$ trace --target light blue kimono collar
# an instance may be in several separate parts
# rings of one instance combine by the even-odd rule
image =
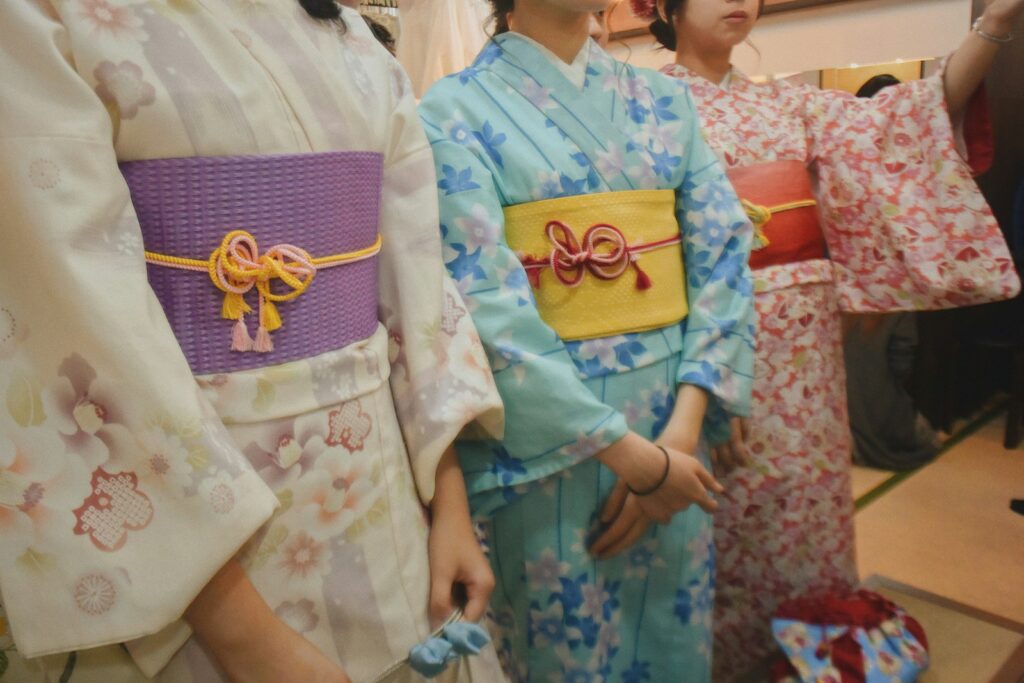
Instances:
[[[631,142],[626,132],[609,118],[608,113],[597,108],[594,103],[592,76],[605,74],[610,66],[625,66],[613,61],[592,39],[589,46],[588,79],[582,92],[543,54],[532,43],[517,34],[509,32],[496,36],[480,55],[475,66],[491,70],[513,90],[530,102],[572,141],[588,159],[595,170],[599,168],[599,152],[607,152],[613,144],[620,150],[627,150]],[[624,173],[602,178],[611,190],[625,190],[636,189]]]
[[[552,65],[556,68],[579,90],[583,89],[587,81],[587,71],[590,54],[591,40],[586,40],[571,63],[566,63],[553,52],[531,38],[521,34],[516,34],[518,38],[527,42],[544,55]]]

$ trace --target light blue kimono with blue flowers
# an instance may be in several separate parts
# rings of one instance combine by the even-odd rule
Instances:
[[[573,84],[534,43],[512,32],[491,40],[471,67],[436,84],[421,102],[421,114],[435,155],[446,265],[463,294],[486,349],[507,414],[503,441],[464,439],[457,444],[475,515],[486,519],[492,562],[498,581],[492,602],[498,644],[511,680],[542,683],[677,681],[696,683],[709,679],[713,565],[710,517],[694,506],[666,525],[656,526],[624,556],[597,562],[586,549],[599,530],[598,512],[616,477],[591,457],[632,430],[650,439],[658,436],[670,416],[679,384],[702,386],[711,398],[705,434],[721,434],[729,415],[746,415],[750,398],[753,342],[752,290],[747,261],[753,231],[722,169],[700,136],[697,116],[686,86],[679,81],[616,62],[591,41],[583,89]],[[504,237],[502,207],[549,198],[633,189],[675,189],[683,242],[689,315],[682,323],[647,332],[581,341],[564,341],[539,316],[525,270]]]

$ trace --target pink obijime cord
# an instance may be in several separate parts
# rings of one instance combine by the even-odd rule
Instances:
[[[548,222],[545,229],[553,248],[548,255],[540,257],[527,255],[520,258],[534,289],[540,289],[540,272],[549,267],[554,275],[563,285],[576,288],[583,280],[587,271],[600,280],[613,280],[623,275],[631,265],[636,273],[636,289],[647,290],[653,285],[650,277],[640,268],[639,259],[641,254],[681,243],[681,238],[678,234],[666,239],[630,246],[620,229],[609,224],[595,224],[584,233],[582,243],[565,223],[556,220]]]
[[[308,289],[318,271],[375,257],[381,251],[382,239],[379,234],[373,245],[362,250],[316,258],[301,248],[290,244],[277,244],[260,254],[256,239],[246,231],[236,230],[227,234],[220,245],[205,261],[165,255],[146,251],[146,261],[154,265],[207,273],[215,286],[225,294],[221,314],[223,318],[236,321],[231,334],[231,350],[243,352],[251,351],[266,353],[274,349],[270,333],[284,325],[276,304],[296,299]],[[255,287],[258,294],[258,313],[259,325],[255,339],[250,337],[244,316],[253,310],[243,297]],[[276,279],[289,287],[287,292],[279,294],[272,291],[271,284]]]

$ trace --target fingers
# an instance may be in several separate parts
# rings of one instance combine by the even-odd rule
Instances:
[[[620,512],[614,519],[611,524],[595,541],[591,546],[590,551],[593,555],[600,557],[605,550],[623,538],[629,531],[635,522],[642,513],[633,496],[629,495],[624,503]]]
[[[646,533],[652,521],[644,516],[639,516],[625,535],[602,552],[597,558],[601,560],[608,559],[617,555],[631,547]]]
[[[600,517],[600,521],[603,525],[609,523],[619,515],[626,500],[629,490],[624,480],[619,480],[613,489],[602,510]]]
[[[727,442],[711,449],[711,463],[714,473],[719,476],[723,476],[729,473],[735,466],[732,450],[730,443]]]
[[[727,472],[728,468],[724,461],[727,456],[719,451],[724,447],[724,443],[722,447],[715,446],[710,448],[710,452],[709,453],[712,466],[715,472],[722,473]]]
[[[699,488],[695,493],[693,497],[693,503],[697,504],[703,510],[708,513],[712,513],[717,510],[718,504],[704,488]]]
[[[699,482],[704,488],[710,489],[717,493],[723,493],[725,490],[724,486],[718,482],[710,472],[702,465],[698,462],[694,471]]]
[[[719,446],[721,455],[717,463],[714,463],[714,473],[719,476],[724,476],[742,464],[742,458],[736,451],[734,444],[731,442],[727,442]]]
[[[730,441],[733,459],[733,467],[740,467],[750,465],[750,458],[746,443],[747,443],[747,430],[746,421],[742,420],[738,420],[739,425],[737,429],[732,430]]]
[[[446,620],[455,608],[453,597],[453,579],[449,576],[436,576],[432,578],[429,603],[429,613],[432,627],[436,627]]]
[[[749,426],[746,420],[739,418],[731,418],[729,438],[726,442],[712,449],[712,463],[715,473],[722,476],[737,468],[748,466],[752,462],[746,444],[749,432]]]
[[[484,615],[492,592],[495,586],[495,578],[489,568],[485,571],[481,571],[466,581],[465,586],[467,600],[463,611],[465,620],[474,622],[479,621]]]
[[[705,511],[709,513],[713,512],[718,508],[718,504],[711,496],[709,490],[721,494],[725,489],[699,462],[695,462],[695,466],[692,470],[694,476],[689,487],[691,500]]]

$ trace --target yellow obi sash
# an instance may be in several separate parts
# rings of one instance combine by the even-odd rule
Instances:
[[[565,340],[580,340],[655,329],[680,322],[688,313],[680,232],[675,209],[676,199],[674,190],[639,190],[588,194],[508,206],[504,210],[506,239],[527,270],[541,318]]]

